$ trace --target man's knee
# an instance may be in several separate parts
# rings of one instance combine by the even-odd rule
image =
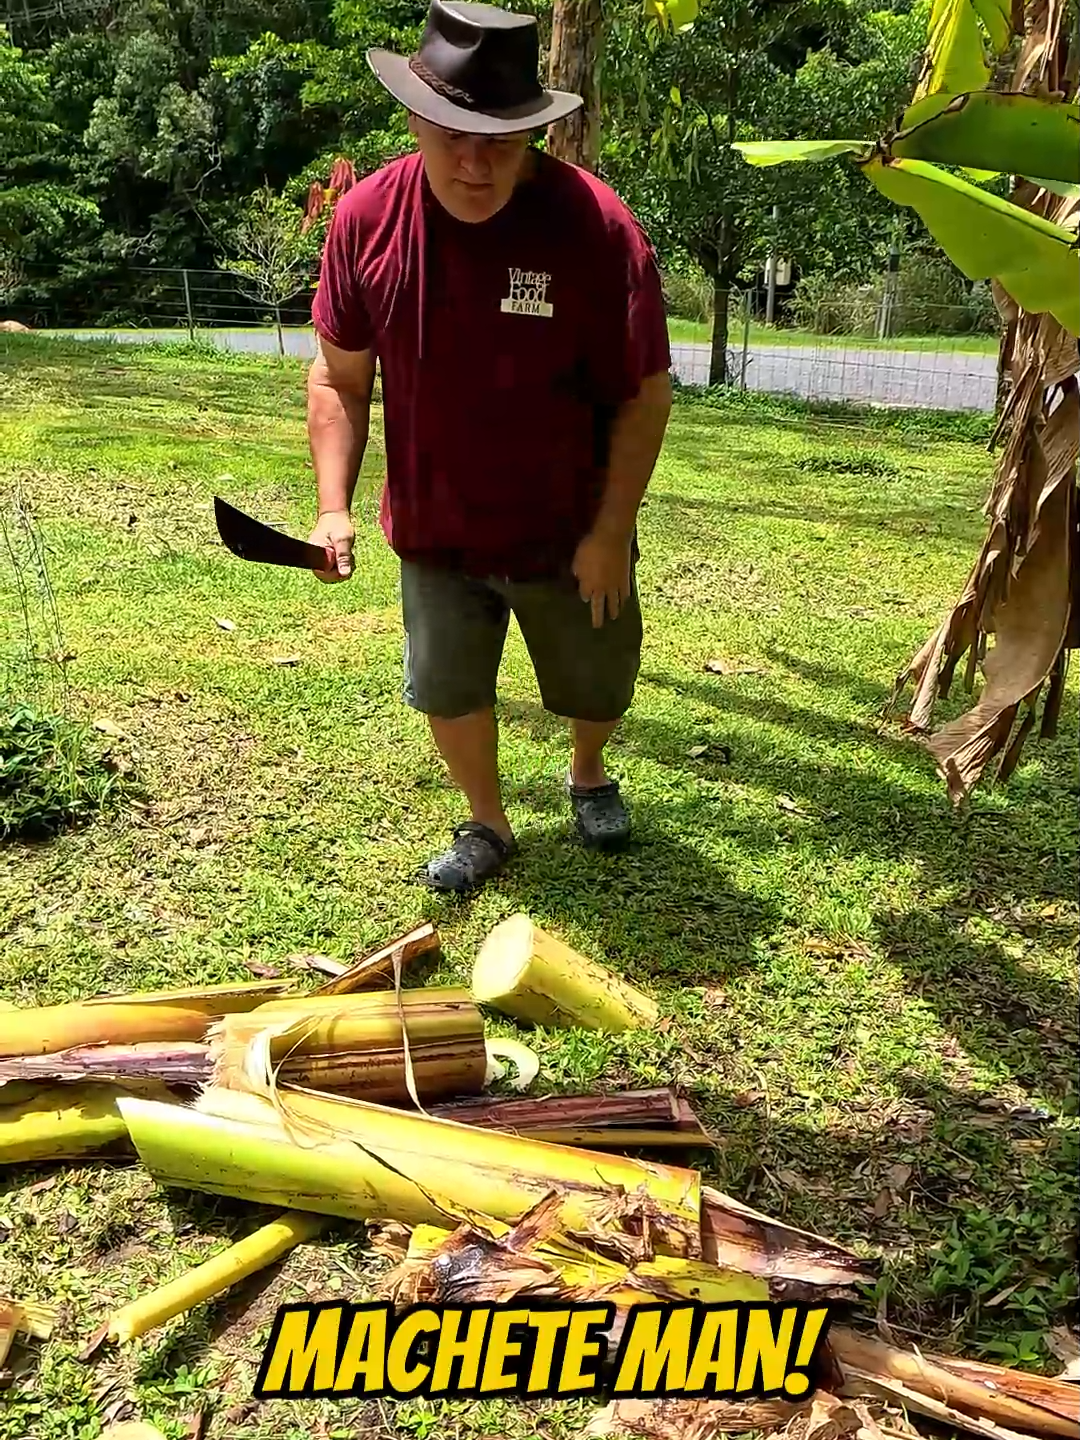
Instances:
[[[566,718],[602,724],[618,722],[632,705],[640,668],[643,628],[636,587],[615,620],[607,619],[601,627],[592,627],[590,609],[576,593],[568,596],[561,586],[554,590],[548,608],[542,602],[528,618],[527,642],[545,709]]]

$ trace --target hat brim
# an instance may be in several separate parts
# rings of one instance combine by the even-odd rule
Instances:
[[[566,92],[546,90],[535,101],[514,109],[478,110],[459,105],[441,95],[417,76],[406,58],[385,50],[373,49],[367,51],[367,60],[376,77],[388,92],[411,112],[439,127],[465,133],[492,135],[508,135],[542,129],[581,108],[582,97]]]

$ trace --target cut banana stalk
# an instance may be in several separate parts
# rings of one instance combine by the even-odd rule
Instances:
[[[541,1026],[580,1027],[614,1033],[656,1023],[660,1012],[652,1000],[609,970],[584,957],[534,924],[527,915],[517,914],[498,925],[488,936],[475,959],[471,989],[475,999],[515,1018]]]

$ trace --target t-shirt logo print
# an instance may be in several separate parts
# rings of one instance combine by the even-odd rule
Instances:
[[[551,278],[549,273],[509,267],[509,295],[502,299],[500,308],[503,313],[544,316],[549,318],[553,316],[553,307],[546,297]]]

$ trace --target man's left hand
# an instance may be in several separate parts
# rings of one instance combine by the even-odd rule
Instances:
[[[621,536],[592,531],[579,543],[571,567],[577,580],[582,600],[591,605],[593,627],[603,626],[606,612],[611,619],[617,618],[631,591],[631,541]]]

